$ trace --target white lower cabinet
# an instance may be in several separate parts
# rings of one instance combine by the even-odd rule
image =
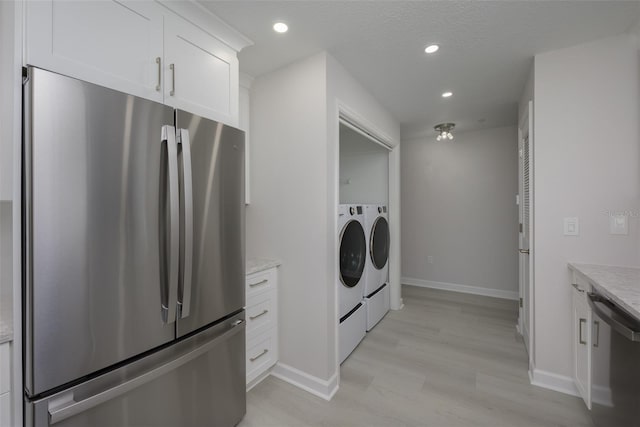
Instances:
[[[9,427],[12,425],[11,408],[11,397],[9,392],[0,395],[0,427]]]
[[[10,361],[11,355],[11,351],[10,342],[0,344],[0,427],[8,427],[12,425],[11,404],[11,395],[10,391],[11,387],[11,365]]]
[[[267,270],[247,275],[246,288],[247,301],[246,314],[246,373],[247,391],[266,377],[278,359],[277,284],[277,268],[275,267]]]
[[[591,310],[587,301],[587,293],[591,287],[587,283],[574,276],[572,286],[572,316],[573,376],[574,382],[579,393],[585,402],[588,408],[591,409],[591,344],[592,340],[591,333]]]

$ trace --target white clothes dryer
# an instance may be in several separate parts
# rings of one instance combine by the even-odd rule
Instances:
[[[343,317],[353,309],[357,304],[361,302],[364,295],[364,283],[363,279],[367,256],[367,245],[363,222],[363,207],[359,205],[340,205],[338,216],[339,256],[339,277],[338,281],[339,317]]]
[[[338,289],[339,321],[339,346],[340,364],[352,352],[366,334],[366,312],[363,300],[364,292],[364,277],[367,254],[367,245],[363,222],[364,218],[364,211],[362,205],[339,205],[338,212],[339,267],[337,285]]]
[[[390,304],[390,291],[388,281],[390,238],[387,205],[364,205],[364,223],[367,236],[367,261],[365,267],[365,282],[364,291],[367,316],[367,331],[371,330],[382,318],[388,312]]]

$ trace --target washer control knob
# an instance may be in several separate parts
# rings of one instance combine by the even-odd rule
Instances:
[[[355,210],[354,207],[350,207],[350,214],[353,215],[355,214]]]
[[[382,213],[382,207],[378,207],[378,213]]]

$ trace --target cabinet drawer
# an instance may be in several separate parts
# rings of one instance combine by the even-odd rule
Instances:
[[[274,325],[275,319],[275,306],[272,292],[265,292],[267,293],[262,293],[247,300],[246,319],[247,324],[246,329],[247,335],[250,339],[254,333],[268,329]]]
[[[275,284],[275,269],[271,269],[265,271],[252,274],[247,276],[246,285],[246,296],[248,302],[252,296],[256,295],[265,291],[273,289]]]
[[[5,393],[0,396],[0,427],[9,427],[12,425],[11,408],[11,402],[10,393]]]
[[[0,344],[0,394],[5,393],[10,391],[11,366],[10,365],[10,343]]]
[[[275,363],[277,359],[277,352],[274,329],[273,329],[249,341],[247,345],[246,358],[246,381],[248,383],[257,377]]]

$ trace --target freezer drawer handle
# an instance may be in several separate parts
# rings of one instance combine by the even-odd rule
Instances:
[[[220,341],[228,338],[241,330],[235,327],[237,323],[230,324],[230,328],[220,335],[208,342],[204,345],[190,352],[159,367],[115,387],[111,388],[80,401],[70,399],[67,404],[49,408],[49,424],[52,425],[79,414],[129,392],[170,372],[208,352],[214,347],[218,345]],[[243,323],[240,319],[238,324]]]
[[[250,358],[250,361],[253,362],[260,358],[268,353],[269,350],[268,349],[264,349],[260,354],[254,357]]]
[[[263,284],[268,282],[268,279],[265,279],[256,283],[249,284],[250,287],[255,287]]]
[[[249,316],[250,321],[251,320],[254,320],[268,313],[269,310],[266,309],[261,312],[261,313],[254,316]]]

